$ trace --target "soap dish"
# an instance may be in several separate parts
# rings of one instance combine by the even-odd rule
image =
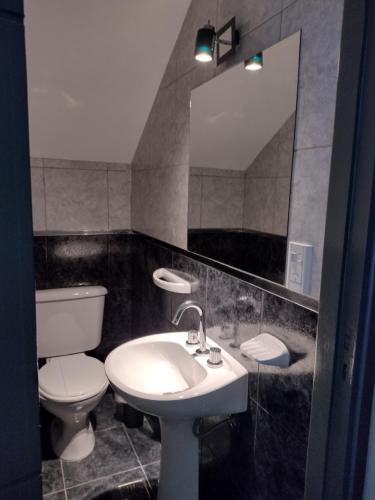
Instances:
[[[240,350],[244,356],[251,358],[261,364],[275,366],[282,368],[287,368],[290,363],[290,355],[288,349],[284,343],[277,338],[267,333],[262,333],[254,338],[241,344],[240,346]]]
[[[155,285],[163,289],[171,292],[185,294],[189,294],[194,293],[198,289],[199,285],[199,280],[193,276],[189,274],[175,269],[165,268],[158,268],[153,273],[153,281]]]

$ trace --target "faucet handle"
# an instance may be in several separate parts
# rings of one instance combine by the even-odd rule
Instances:
[[[210,347],[209,354],[209,359],[207,360],[207,364],[212,367],[218,367],[222,365],[223,363],[221,353],[221,349],[217,347]]]
[[[197,330],[189,330],[188,333],[188,337],[186,343],[186,344],[191,345],[195,345],[199,344],[199,335]]]

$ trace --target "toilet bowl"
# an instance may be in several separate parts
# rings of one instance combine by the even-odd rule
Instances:
[[[98,405],[108,386],[108,380],[106,376],[103,362],[84,353],[99,346],[101,338],[104,301],[107,290],[100,286],[83,286],[63,289],[40,290],[36,292],[37,341],[38,357],[47,361],[39,370],[39,393],[42,406],[55,417],[52,422],[50,432],[51,445],[55,454],[63,460],[72,461],[82,460],[93,451],[95,444],[95,434],[88,414]]]
[[[65,461],[76,461],[85,458],[93,451],[95,444],[95,436],[88,414],[97,406],[109,385],[104,370],[104,365],[98,360],[82,353],[54,358],[49,358],[46,363],[39,371],[39,393],[41,403],[45,409],[56,417],[52,422],[50,432],[51,445],[55,454]]]

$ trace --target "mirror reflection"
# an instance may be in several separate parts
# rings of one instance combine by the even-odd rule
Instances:
[[[298,32],[261,53],[254,55],[255,64],[251,64],[251,56],[245,61],[193,90],[191,94],[188,246],[189,250],[278,283],[284,283],[287,251],[288,220],[293,153],[298,77],[300,33]]]

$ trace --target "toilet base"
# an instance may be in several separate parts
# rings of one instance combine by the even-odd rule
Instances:
[[[95,446],[95,435],[89,417],[82,425],[82,421],[76,422],[64,422],[56,417],[52,420],[50,433],[51,435],[51,443],[54,453],[63,460],[68,461],[78,461],[84,459],[92,452]]]

